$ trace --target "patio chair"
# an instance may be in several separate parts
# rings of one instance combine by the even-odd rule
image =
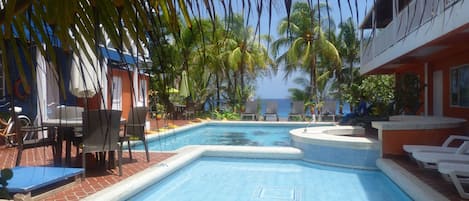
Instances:
[[[47,127],[37,126],[19,126],[20,132],[15,132],[18,133],[17,138],[18,143],[17,148],[18,151],[15,165],[18,166],[21,164],[22,154],[24,150],[29,149],[41,147],[46,147],[51,146],[54,157],[55,153],[56,142],[53,134],[49,133],[45,136],[45,132],[47,129]]]
[[[269,116],[273,116],[277,121],[279,121],[278,110],[278,104],[277,102],[269,101],[266,106],[266,110],[263,116],[264,122]]]
[[[245,105],[245,111],[241,113],[241,120],[245,119],[243,118],[246,117],[250,117],[252,121],[253,120],[257,120],[257,101],[247,101]]]
[[[403,145],[403,150],[411,155],[415,152],[419,151],[432,152],[454,153],[457,151],[458,147],[450,146],[457,141],[469,141],[469,136],[454,135],[450,135],[443,143],[441,146],[421,145]]]
[[[462,184],[466,184],[469,182],[468,177],[469,179],[469,164],[467,163],[442,162],[438,163],[438,171],[449,179],[453,184],[462,198],[469,199],[469,192],[464,189],[464,185]]]
[[[305,118],[305,114],[304,109],[305,107],[303,101],[293,101],[291,111],[288,116],[288,120],[292,120],[294,116],[295,117],[298,117],[302,119],[304,122]]]
[[[195,113],[195,109],[193,105],[187,105],[184,109],[182,115],[185,120],[190,120],[194,119]]]
[[[130,159],[132,159],[132,155],[131,150],[130,141],[134,141],[137,140],[142,141],[145,149],[147,161],[148,163],[150,160],[149,153],[145,135],[145,123],[148,110],[148,108],[146,107],[135,107],[130,110],[128,116],[128,120],[125,126],[124,133],[124,135],[120,137],[120,142],[122,147],[124,141],[127,141],[128,148]]]
[[[457,148],[456,152],[452,153],[433,152],[419,151],[414,152],[412,155],[416,160],[421,167],[432,169],[436,169],[437,167],[437,163],[445,161],[456,162],[465,163],[469,163],[469,155],[465,154],[468,151],[469,147],[469,141],[465,141],[461,146]]]
[[[82,162],[83,168],[87,167],[86,166],[86,154],[89,153],[103,152],[107,152],[118,151],[118,157],[119,175],[122,176],[122,149],[119,142],[119,135],[120,125],[121,111],[113,110],[94,110],[92,111],[88,111],[83,113],[83,121]],[[83,177],[86,177],[86,168],[83,172]],[[113,158],[109,156],[110,160]]]
[[[60,127],[57,129],[60,129],[59,133],[63,133],[64,135],[64,139],[66,142],[66,161],[69,165],[71,162],[71,154],[70,156],[72,144],[75,145],[77,155],[79,152],[79,146],[82,140],[82,128],[80,127]],[[82,115],[84,111],[84,107],[74,106],[69,106],[61,105],[56,108],[55,118],[65,120],[67,120],[82,119]]]

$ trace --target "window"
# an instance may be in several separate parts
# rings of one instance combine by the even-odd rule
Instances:
[[[112,80],[112,89],[111,93],[112,101],[112,109],[117,110],[122,110],[122,81],[121,77],[117,76],[114,76]]]
[[[146,102],[145,98],[146,99],[147,86],[147,82],[146,79],[142,79],[140,80],[139,91],[139,101],[143,103],[144,106]]]
[[[454,106],[469,107],[469,85],[466,83],[469,83],[469,65],[465,65],[451,69],[450,81],[451,83],[451,105]]]

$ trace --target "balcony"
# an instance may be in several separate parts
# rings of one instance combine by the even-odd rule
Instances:
[[[410,2],[408,6],[402,9],[384,28],[368,29],[362,30],[361,49],[361,73],[367,73],[384,65],[393,60],[459,27],[469,22],[469,13],[465,12],[468,5],[467,1],[453,0],[434,0],[418,1],[415,0]]]

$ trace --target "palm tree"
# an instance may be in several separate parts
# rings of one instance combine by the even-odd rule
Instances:
[[[278,31],[282,37],[277,40],[272,44],[273,52],[275,56],[284,48],[289,48],[277,58],[277,63],[284,63],[286,67],[285,79],[293,72],[299,69],[309,72],[310,76],[310,84],[309,99],[312,100],[315,96],[316,102],[320,101],[317,95],[318,91],[318,62],[327,63],[334,66],[340,66],[341,61],[337,50],[324,34],[322,26],[327,27],[331,20],[325,19],[319,19],[318,13],[322,10],[330,8],[325,4],[316,4],[313,9],[306,3],[298,2],[294,4],[290,19],[286,19],[282,20],[279,26]]]
[[[353,70],[354,64],[358,63],[359,59],[360,43],[357,37],[356,29],[356,25],[354,23],[352,18],[348,18],[345,22],[340,23],[339,26],[340,31],[338,36],[338,40],[340,44],[338,49],[339,49],[340,54],[344,60],[346,62],[349,64],[349,68],[350,78],[349,87],[353,82]]]
[[[230,28],[227,35],[224,40],[225,49],[224,56],[228,65],[233,71],[233,85],[234,87],[232,96],[235,104],[246,99],[253,88],[246,87],[246,82],[254,81],[259,71],[267,70],[267,67],[273,65],[273,61],[269,56],[266,49],[259,41],[257,37],[261,36],[255,36],[253,32],[253,28],[249,26],[245,26],[243,17],[239,15],[234,15],[228,22]],[[240,87],[237,86],[238,79],[240,83]]]

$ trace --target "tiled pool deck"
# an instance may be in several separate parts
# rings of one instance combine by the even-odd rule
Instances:
[[[151,153],[151,162],[147,164],[144,153],[133,153],[134,159],[130,162],[128,152],[124,151],[123,158],[123,176],[118,176],[117,169],[106,171],[94,169],[88,170],[86,178],[60,187],[34,197],[34,200],[78,200],[92,194],[135,174],[174,155],[173,153]],[[456,190],[453,185],[442,178],[437,171],[426,170],[420,168],[412,161],[406,157],[397,157],[392,160],[443,195],[450,200],[465,200],[460,198]],[[39,148],[24,151],[21,165],[24,166],[48,166],[52,165],[52,154],[50,149]],[[16,149],[12,148],[0,147],[0,158],[3,158],[0,162],[0,168],[10,167],[14,167],[14,163],[16,158]],[[180,126],[188,122],[174,122]]]

